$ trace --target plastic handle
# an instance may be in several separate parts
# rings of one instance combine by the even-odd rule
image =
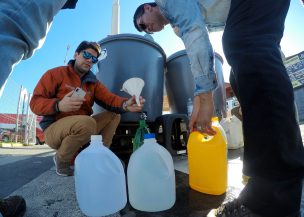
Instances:
[[[212,126],[212,127],[216,132],[216,134],[214,135],[209,135],[205,133],[203,133],[197,132],[200,133],[202,136],[201,141],[208,142],[206,141],[210,141],[216,138],[214,137],[217,135],[222,135],[221,131],[220,130],[217,126]]]

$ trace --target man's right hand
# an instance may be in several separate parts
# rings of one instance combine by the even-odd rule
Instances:
[[[211,135],[215,135],[216,132],[212,129],[212,116],[214,111],[212,91],[205,93],[198,94],[200,95],[194,97],[193,110],[190,120],[189,125],[190,132],[194,131],[195,130]]]
[[[85,100],[84,98],[76,96],[72,96],[72,95],[74,91],[72,91],[70,92],[64,96],[64,98],[58,102],[58,107],[60,112],[70,112],[79,110],[81,106]]]

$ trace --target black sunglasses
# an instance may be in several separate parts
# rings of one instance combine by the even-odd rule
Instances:
[[[145,24],[139,24],[140,29],[143,31],[145,31],[147,27]]]
[[[83,58],[87,59],[91,59],[92,60],[92,64],[93,62],[94,64],[98,62],[98,58],[94,56],[88,52],[87,51],[83,51]]]
[[[143,23],[139,23],[138,26],[140,30],[145,32],[149,34],[152,34],[154,32],[150,32],[146,30],[147,28],[147,26]],[[142,20],[142,16],[145,14],[143,13],[140,15],[140,16]]]

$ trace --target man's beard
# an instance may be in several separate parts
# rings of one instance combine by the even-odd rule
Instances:
[[[81,75],[83,75],[87,73],[90,69],[87,70],[82,68],[83,67],[79,67],[78,65],[75,65],[75,70]]]

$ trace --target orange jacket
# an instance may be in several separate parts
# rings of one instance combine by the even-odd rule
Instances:
[[[117,113],[123,113],[124,111],[122,107],[123,102],[128,99],[116,95],[110,92],[101,82],[97,80],[96,76],[90,71],[81,78],[79,76],[73,68],[74,61],[70,61],[69,65],[54,68],[49,70],[42,76],[34,90],[32,98],[30,102],[30,107],[33,112],[38,115],[43,116],[40,126],[44,130],[52,123],[61,118],[73,115],[91,115],[93,112],[92,107],[94,102],[101,106],[107,110]],[[77,87],[81,87],[86,93],[84,102],[78,111],[57,113],[55,108],[56,102],[60,100],[68,93]]]

